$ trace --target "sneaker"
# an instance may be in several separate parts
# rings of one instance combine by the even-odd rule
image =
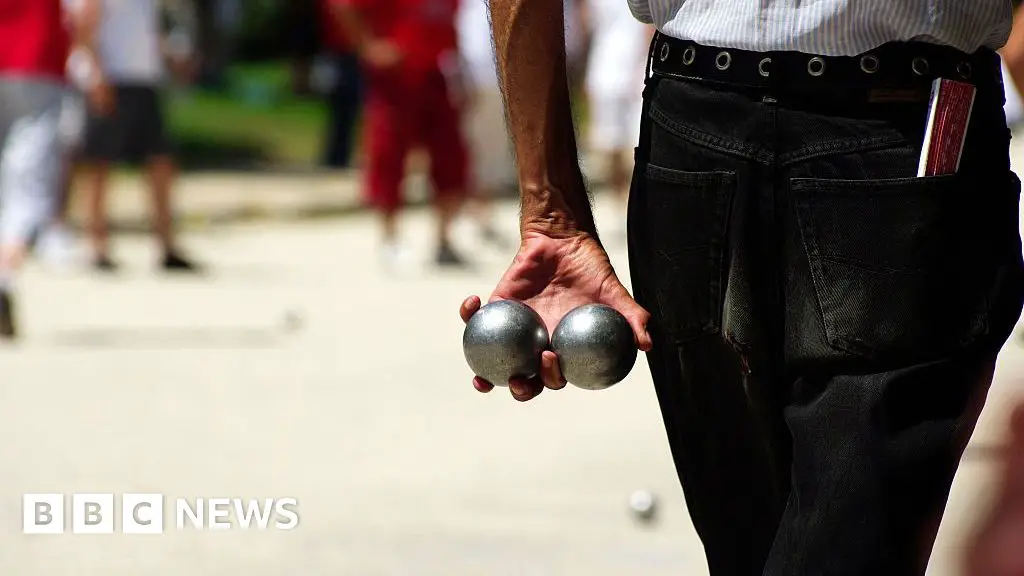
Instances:
[[[82,259],[74,236],[69,229],[62,225],[55,225],[48,228],[42,233],[37,247],[41,258],[49,265],[59,269],[71,269],[77,267]]]
[[[413,254],[403,246],[397,243],[389,242],[381,246],[379,257],[383,268],[389,272],[405,272],[413,270],[416,265],[416,260]]]
[[[99,272],[106,273],[111,273],[117,271],[119,265],[106,254],[104,254],[94,257],[92,264],[93,269]]]
[[[0,339],[13,339],[16,335],[16,330],[15,326],[13,304],[9,291],[0,291]]]
[[[180,273],[197,273],[201,271],[200,267],[196,264],[173,251],[168,251],[164,256],[161,265],[164,271]]]

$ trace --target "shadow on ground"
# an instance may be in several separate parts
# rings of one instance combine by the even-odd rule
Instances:
[[[263,349],[276,348],[284,344],[291,332],[299,327],[286,323],[277,328],[233,327],[110,327],[83,329],[63,330],[53,333],[51,343],[57,347],[67,348],[135,350],[240,349]]]

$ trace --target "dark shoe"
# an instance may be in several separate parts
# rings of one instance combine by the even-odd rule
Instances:
[[[118,267],[117,263],[115,262],[106,255],[101,255],[94,258],[92,265],[95,270],[104,273],[111,273],[117,271]]]
[[[197,273],[201,271],[199,266],[174,252],[167,252],[164,256],[161,266],[163,270],[168,272],[193,273]]]
[[[442,245],[438,250],[435,260],[438,266],[447,267],[464,267],[468,266],[468,262],[456,252],[448,245]]]
[[[16,335],[16,331],[14,317],[13,303],[9,292],[5,291],[0,291],[0,339],[13,339]]]

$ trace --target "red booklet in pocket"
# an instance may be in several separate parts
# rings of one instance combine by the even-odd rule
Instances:
[[[970,84],[944,79],[936,79],[933,84],[930,99],[927,124],[920,159],[918,177],[952,174],[958,170],[975,98],[976,88]]]

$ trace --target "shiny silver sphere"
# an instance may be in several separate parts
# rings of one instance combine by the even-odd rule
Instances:
[[[552,349],[559,358],[559,364],[563,377],[570,383],[582,389],[593,390],[605,389],[621,381],[629,374],[636,360],[637,352],[633,331],[626,319],[616,309],[600,304],[589,304],[573,309],[560,321],[552,336]]]
[[[463,347],[466,360],[474,374],[497,386],[507,386],[510,378],[517,377],[529,378],[535,376],[540,368],[541,354],[549,345],[549,335],[542,318],[530,307],[520,302],[509,300],[500,300],[486,305],[479,309],[467,323],[463,337]]]

